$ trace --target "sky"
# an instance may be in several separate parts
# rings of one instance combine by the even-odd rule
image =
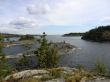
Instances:
[[[48,34],[62,34],[72,32],[85,32],[93,28],[104,25],[110,25],[110,0],[0,0],[0,32],[6,33],[25,34],[40,34],[44,32],[45,32]]]

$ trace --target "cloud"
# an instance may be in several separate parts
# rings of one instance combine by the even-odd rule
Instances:
[[[29,28],[38,27],[37,21],[33,21],[33,20],[22,17],[20,17],[10,22],[9,24],[14,26],[15,28],[20,29],[25,28]]]
[[[0,31],[4,31],[2,30],[9,32],[12,28],[11,32],[12,31],[16,33],[30,33],[31,30],[31,33],[35,32],[35,29],[38,33],[40,31],[36,30],[41,28],[41,26],[45,28],[42,28],[46,30],[48,26],[53,25],[51,26],[56,26],[56,27],[50,27],[48,30],[51,30],[56,29],[57,26],[59,28],[61,27],[59,26],[75,26],[74,29],[83,27],[83,28],[101,25],[110,24],[110,4],[109,6],[110,0],[16,0],[12,2],[10,1],[12,0],[0,0],[0,1],[5,4],[0,4],[2,5],[0,9],[1,10],[0,14],[0,18],[1,16],[0,23],[3,25],[0,25]],[[5,23],[5,25],[3,24],[1,23]],[[61,31],[64,30],[63,28]],[[16,5],[13,5],[14,4]]]
[[[0,27],[0,32],[5,33],[18,33],[18,29],[17,29],[12,26],[8,24],[1,24]]]
[[[13,20],[10,22],[6,24],[1,24],[0,27],[0,32],[13,33],[17,33],[15,34],[20,33],[25,34],[30,32],[30,30],[37,29],[41,28],[40,27],[37,23],[38,22],[24,17],[18,17],[17,19]]]
[[[107,15],[109,15],[110,17],[109,5],[109,1],[107,0],[96,0],[98,1],[94,0],[62,0],[62,2],[56,4],[56,8],[55,6],[53,10],[52,8],[51,14],[50,12],[47,17],[51,24],[62,25],[66,25],[64,24],[69,25],[87,24],[90,23],[99,22],[100,20],[100,18],[102,18],[106,16]]]
[[[49,12],[50,10],[50,8],[48,4],[38,4],[34,5],[31,5],[27,7],[27,10],[29,14],[30,14],[43,15]]]
[[[104,17],[100,20],[103,22],[104,20],[104,22],[109,21],[110,23],[110,16],[106,16],[108,17]]]
[[[110,1],[108,0],[96,0],[98,1],[94,0],[55,0],[54,4],[52,5],[50,2],[46,3],[42,3],[42,1],[39,2],[39,4],[32,4],[29,6],[27,8],[28,13],[36,17],[40,17],[39,19],[42,23],[42,24],[44,23],[45,25],[45,20],[47,24],[54,25],[76,25],[83,24],[81,25],[85,24],[94,23],[101,21],[99,20],[103,18],[106,16],[110,16],[110,14],[109,7],[110,7],[109,3]]]

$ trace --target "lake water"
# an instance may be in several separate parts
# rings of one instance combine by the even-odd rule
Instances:
[[[57,36],[53,36],[49,35],[51,36],[47,36],[47,38],[49,41],[58,42],[64,41],[73,45],[77,46],[79,49],[74,52],[73,54],[65,55],[62,56],[60,61],[60,65],[63,66],[68,66],[72,67],[76,66],[80,64],[85,66],[87,68],[93,68],[96,62],[99,60],[106,64],[110,70],[110,43],[103,43],[93,42],[82,40],[81,37],[63,37],[59,36],[55,35]],[[16,53],[17,52],[20,51],[18,52],[22,52],[25,50],[23,49],[22,49],[18,46],[17,45],[18,49],[15,48]],[[9,48],[8,51],[11,53],[13,49]],[[15,54],[14,52],[13,54]]]

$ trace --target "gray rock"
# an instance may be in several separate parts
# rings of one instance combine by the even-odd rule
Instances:
[[[16,79],[20,79],[30,77],[37,75],[39,75],[48,74],[49,72],[45,70],[27,70],[23,71],[10,75],[5,78],[6,81],[11,79],[12,78],[16,80]]]
[[[53,80],[44,81],[47,82],[65,82],[64,79],[51,79]]]

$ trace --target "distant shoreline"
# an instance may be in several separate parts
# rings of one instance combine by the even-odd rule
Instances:
[[[62,35],[64,37],[70,37],[79,36],[83,36],[84,33],[70,33]]]

